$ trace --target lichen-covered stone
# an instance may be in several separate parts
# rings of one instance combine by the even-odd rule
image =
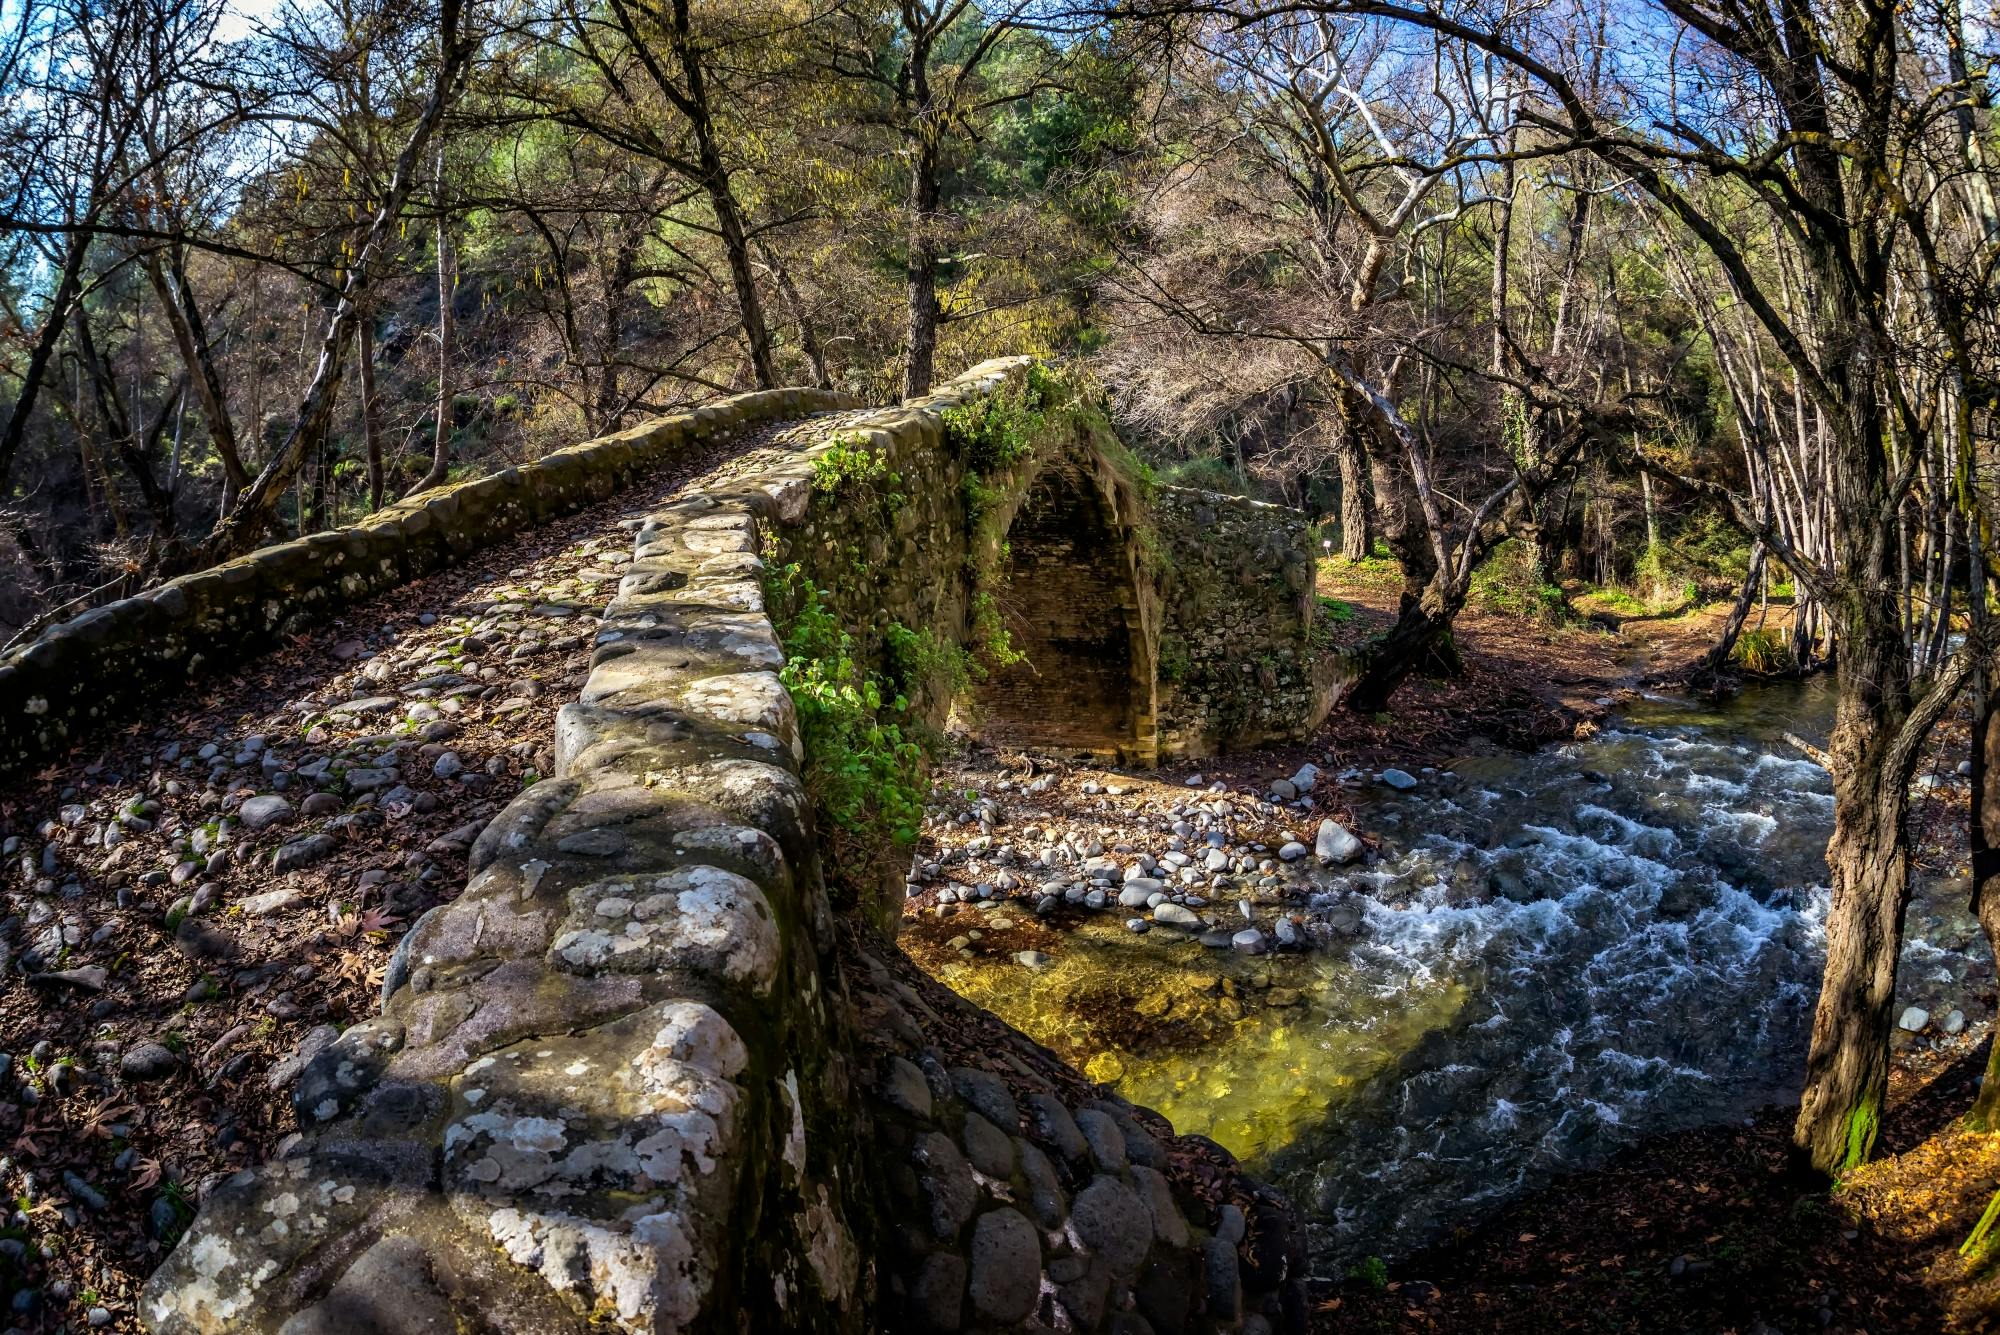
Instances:
[[[970,607],[966,466],[940,416],[1021,376],[1020,361],[986,364],[929,398],[852,423],[858,439],[889,453],[907,503],[862,534],[811,469],[831,443],[781,445],[726,488],[676,499],[639,525],[579,698],[558,715],[556,774],[516,797],[471,843],[464,896],[422,917],[394,952],[381,1013],[310,1054],[293,1095],[306,1134],[284,1158],[219,1188],[144,1292],[139,1313],[154,1331],[211,1335],[479,1329],[500,1335],[803,1329],[841,1335],[884,1329],[1009,1331],[1228,1328],[1229,1283],[1265,1312],[1301,1312],[1290,1216],[1211,1155],[1205,1186],[1225,1182],[1257,1215],[1215,1213],[1166,1157],[1161,1119],[1084,1087],[1011,1030],[959,1067],[926,1035],[997,1023],[864,955],[859,979],[848,960],[867,913],[837,920],[822,883],[797,717],[778,675],[784,654],[764,604],[764,555],[826,571],[861,554],[873,581],[835,591],[832,610],[869,638],[888,620],[962,637]],[[400,507],[359,530],[286,545],[163,589],[135,614],[167,641],[194,625],[258,636],[373,587],[456,558],[483,533],[561,511],[651,456],[778,408],[825,404],[792,391],[708,408]],[[1059,616],[1075,618],[1105,589],[1123,622],[1099,636],[1071,738],[1086,749],[1150,759],[1160,741],[1154,668],[1165,593],[1124,525],[1145,519],[1140,489],[1083,440],[998,478],[997,543],[1016,520],[1025,539],[1061,527],[1060,487],[1084,487],[1083,538],[1111,544]],[[114,643],[126,612],[108,609],[0,664],[0,712],[14,684],[67,660],[68,645]],[[1017,682],[992,698],[1030,704],[1044,697]],[[918,688],[917,715],[930,719],[947,703]],[[21,714],[61,713],[36,695]]]

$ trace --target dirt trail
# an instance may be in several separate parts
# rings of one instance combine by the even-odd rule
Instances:
[[[0,1184],[10,1205],[0,1225],[0,1328],[136,1330],[135,1294],[214,1182],[267,1156],[293,1126],[288,1086],[304,1055],[376,1009],[381,974],[399,936],[424,909],[460,893],[469,843],[494,812],[552,765],[553,718],[586,674],[599,614],[631,556],[631,525],[677,493],[701,486],[786,428],[782,423],[663,465],[620,496],[492,548],[461,566],[381,595],[279,651],[158,707],[149,717],[1,789],[0,966]]]

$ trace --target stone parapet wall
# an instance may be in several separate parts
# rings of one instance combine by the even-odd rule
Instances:
[[[861,1048],[875,1077],[873,1155],[882,1227],[876,1248],[879,1329],[897,1332],[1118,1332],[1122,1335],[1267,1335],[1306,1330],[1302,1235],[1284,1198],[1246,1177],[1225,1150],[1199,1137],[1177,1137],[1163,1117],[1093,1085],[1060,1059],[923,974],[896,948],[855,931],[844,956]]]
[[[1097,1089],[1018,1034],[919,977],[890,942],[828,903],[783,650],[765,605],[767,550],[825,570],[844,554],[814,464],[859,440],[907,461],[907,530],[869,524],[879,582],[938,626],[964,628],[966,550],[993,533],[927,547],[925,528],[948,525],[952,502],[916,491],[941,488],[947,409],[994,393],[1024,371],[1020,362],[987,363],[926,400],[788,434],[700,492],[647,517],[601,629],[586,686],[558,715],[555,775],[519,795],[476,840],[466,892],[418,920],[391,960],[381,1017],[349,1029],[308,1063],[292,1095],[302,1130],[275,1159],[217,1189],[141,1297],[141,1318],[157,1333],[490,1332],[954,1331],[1260,1332],[1304,1329],[1298,1246],[1284,1206],[1246,1180],[1224,1153]],[[1023,463],[1002,504],[1019,507],[1046,461]],[[1097,464],[1072,458],[1061,476],[1089,478]],[[859,595],[842,609],[874,625]]]
[[[108,722],[129,718],[138,705],[248,660],[356,601],[444,568],[515,532],[611,496],[665,457],[756,424],[853,404],[847,396],[813,389],[787,389],[738,395],[551,453],[538,461],[425,492],[387,507],[357,524],[275,545],[98,608],[56,625],[0,660],[0,771],[15,771],[62,749]]]
[[[820,882],[791,701],[775,674],[783,656],[763,608],[756,521],[775,504],[753,488],[680,500],[647,519],[604,621],[582,696],[559,714],[556,774],[518,796],[474,843],[466,892],[417,922],[391,962],[381,1017],[349,1029],[309,1063],[292,1095],[303,1132],[277,1159],[218,1188],[141,1299],[141,1318],[160,1332],[411,1332],[474,1327],[500,1335],[612,1329],[634,1332],[864,1329],[862,1248],[848,1221],[861,1186],[857,1121],[833,991],[833,923]]]
[[[1224,494],[1162,486],[1154,493],[1150,519],[1159,550],[1162,621],[1159,645],[1159,736],[1161,753],[1195,756],[1301,738],[1318,726],[1333,706],[1337,683],[1321,664],[1333,655],[1317,653],[1313,644],[1315,559],[1307,517],[1297,510]]]

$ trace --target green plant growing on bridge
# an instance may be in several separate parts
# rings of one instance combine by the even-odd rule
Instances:
[[[1050,424],[1051,406],[1075,397],[1075,391],[1063,373],[1039,363],[1031,365],[1019,384],[1008,386],[976,403],[945,409],[943,415],[948,438],[964,453],[969,469],[980,474],[1006,470],[1031,455],[1037,443]]]
[[[852,495],[858,493],[871,493],[891,512],[907,502],[907,496],[899,490],[903,478],[890,468],[886,453],[875,449],[860,435],[850,432],[835,434],[828,449],[813,462],[813,486],[815,491],[828,495]]]
[[[900,694],[913,698],[922,691],[933,686],[940,688],[947,698],[955,697],[984,675],[983,669],[964,648],[929,630],[913,630],[899,622],[892,622],[883,634],[892,677]]]
[[[976,660],[985,669],[1012,667],[1027,663],[1027,656],[1015,648],[996,595],[991,588],[981,588],[973,595],[969,618]]]
[[[914,844],[922,820],[924,751],[901,720],[909,701],[893,684],[869,673],[860,661],[854,637],[841,625],[820,591],[795,563],[767,575],[767,605],[780,615],[786,662],[779,676],[794,702],[806,748],[805,783],[834,846],[833,875],[852,890],[871,885],[879,861]]]

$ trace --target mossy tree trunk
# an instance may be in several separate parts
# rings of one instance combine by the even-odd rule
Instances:
[[[1897,968],[1910,889],[1907,828],[1908,792],[1923,741],[1971,671],[1971,655],[1958,654],[1920,695],[1914,694],[1891,582],[1877,580],[1841,588],[1841,658],[1836,719],[1828,754],[1834,789],[1834,829],[1827,852],[1832,898],[1825,923],[1827,958],[1793,1141],[1814,1168],[1835,1176],[1850,1170],[1871,1155],[1886,1094]]]
[[[2000,681],[1990,661],[1982,667],[1974,687],[1972,744],[1971,903],[1990,947],[2000,959]],[[2000,1042],[1995,1042],[1989,1051],[1986,1074],[1969,1118],[1970,1125],[1981,1130],[2000,1130]]]

